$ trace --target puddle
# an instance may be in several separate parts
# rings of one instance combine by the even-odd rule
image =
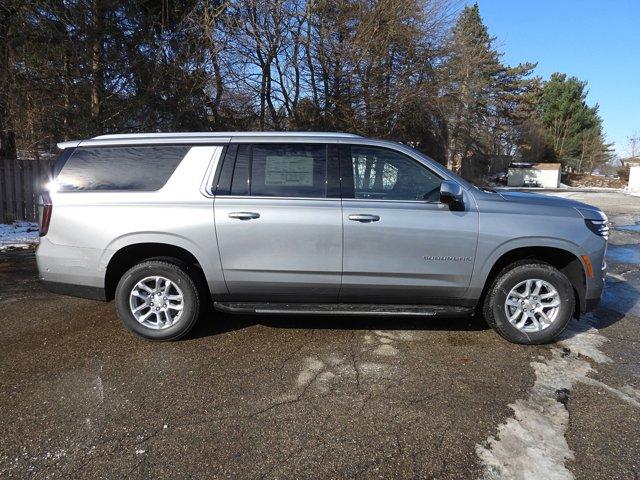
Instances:
[[[614,229],[617,230],[625,231],[636,232],[640,233],[640,224],[636,224],[634,225],[625,225],[615,226]]]
[[[624,315],[628,315],[640,316],[640,294],[633,285],[625,281],[620,281],[614,278],[608,277],[606,283],[606,288],[604,289],[600,305],[603,307]]]
[[[636,244],[626,245],[613,245],[609,244],[607,248],[606,258],[608,262],[631,264],[640,264],[640,246]]]

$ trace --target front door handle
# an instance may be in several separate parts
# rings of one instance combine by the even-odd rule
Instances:
[[[243,220],[247,220],[256,219],[260,217],[260,213],[250,212],[233,212],[228,214],[229,218],[231,218]]]
[[[364,223],[375,222],[380,220],[380,217],[376,215],[368,214],[350,214],[348,218],[353,221],[363,222]]]

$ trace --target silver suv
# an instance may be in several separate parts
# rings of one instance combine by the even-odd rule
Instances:
[[[40,203],[41,241],[36,255],[41,278],[53,292],[103,300],[115,299],[117,311],[125,326],[139,336],[155,340],[174,340],[187,334],[198,320],[201,304],[212,300],[216,310],[235,313],[418,316],[460,316],[478,313],[506,340],[527,344],[546,343],[560,334],[572,317],[595,307],[603,289],[608,226],[606,217],[599,209],[579,202],[533,194],[479,189],[407,145],[335,133],[233,133],[210,133],[110,135],[59,144],[62,153],[54,168],[54,177]]]

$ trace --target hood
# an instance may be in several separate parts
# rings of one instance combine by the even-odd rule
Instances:
[[[513,191],[503,190],[499,190],[498,193],[503,199],[509,202],[514,202],[519,204],[540,205],[560,207],[575,208],[580,214],[586,218],[606,218],[599,208],[582,202],[566,198],[535,193]]]

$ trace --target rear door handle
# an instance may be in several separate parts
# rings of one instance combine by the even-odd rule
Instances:
[[[368,214],[350,214],[348,218],[353,221],[363,222],[364,223],[375,222],[380,220],[380,217],[376,215]]]
[[[247,220],[256,219],[260,217],[260,214],[255,212],[233,212],[228,214],[229,218],[231,218],[243,220]]]

